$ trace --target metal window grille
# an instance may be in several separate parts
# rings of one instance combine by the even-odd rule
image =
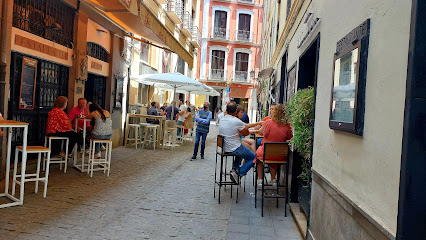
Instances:
[[[104,48],[100,45],[92,42],[88,42],[87,45],[87,55],[102,61],[107,62],[108,62],[108,58],[109,54],[106,50],[105,48]]]
[[[14,0],[13,13],[13,26],[67,47],[71,48],[73,40],[73,29],[75,10],[63,2],[56,0]]]

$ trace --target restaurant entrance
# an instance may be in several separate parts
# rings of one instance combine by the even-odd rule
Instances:
[[[8,118],[12,120],[29,123],[28,136],[28,145],[43,145],[46,128],[48,113],[53,107],[53,102],[57,96],[68,96],[68,84],[69,68],[58,64],[22,54],[14,51],[12,54],[10,82],[10,97],[8,105]],[[24,57],[36,63],[35,71],[32,76],[35,80],[35,93],[32,102],[32,107],[28,108],[24,108],[20,102],[22,91],[29,91],[29,89],[21,86],[22,76],[23,62]],[[12,142],[12,149],[14,149],[17,143],[22,143],[23,130],[19,130],[13,131]]]
[[[89,102],[95,102],[99,104],[103,109],[105,109],[105,105],[106,83],[106,77],[101,76],[89,73],[88,76],[85,86],[84,98],[85,97],[88,103]]]

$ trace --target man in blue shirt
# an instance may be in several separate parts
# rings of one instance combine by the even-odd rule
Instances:
[[[201,152],[200,150],[201,159],[204,159],[205,142],[209,131],[210,121],[212,117],[212,113],[209,109],[209,102],[204,102],[203,109],[198,111],[197,116],[196,114],[195,121],[197,122],[196,133],[193,156],[192,155],[191,161],[196,159],[198,151],[200,139],[201,137]]]

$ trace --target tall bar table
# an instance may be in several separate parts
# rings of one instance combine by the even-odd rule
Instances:
[[[27,158],[27,147],[28,123],[21,122],[10,120],[0,120],[0,128],[8,128],[7,156],[6,161],[5,187],[4,193],[0,194],[0,197],[5,197],[11,200],[13,202],[9,203],[1,204],[0,208],[4,208],[13,206],[22,205],[24,198],[24,189],[25,181],[21,181],[20,188],[20,196],[21,197],[17,198],[9,194],[9,185],[10,163],[11,151],[12,129],[15,128],[24,128],[23,139],[23,147],[22,156],[21,173],[22,179],[24,179],[26,170]]]
[[[166,119],[166,116],[156,116],[152,115],[136,114],[127,114],[126,122],[125,137],[125,143],[124,145],[126,148],[127,144],[127,140],[129,133],[129,126],[128,128],[130,118],[136,118],[145,119],[147,118],[159,120],[160,124],[159,125],[159,130],[157,133],[157,148],[160,148],[160,143],[164,142],[163,141],[161,138],[163,135],[164,128]]]
[[[78,149],[77,145],[74,146],[74,167],[81,171],[82,172],[87,171],[88,173],[88,163],[85,163],[85,143],[87,131],[86,126],[87,126],[87,122],[90,122],[91,120],[92,119],[77,118],[79,119],[75,121],[75,131],[78,132],[78,121],[81,120],[84,122],[83,131],[83,147],[82,145],[83,151],[81,159],[81,163],[80,165],[77,161]],[[87,167],[86,171],[85,168],[85,167]]]

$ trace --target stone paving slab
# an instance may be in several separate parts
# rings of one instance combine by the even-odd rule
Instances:
[[[72,168],[65,174],[60,170],[58,165],[51,165],[47,197],[43,200],[42,191],[33,194],[34,183],[27,183],[25,187],[25,198],[23,206],[0,209],[0,239],[260,239],[271,236],[271,231],[262,230],[256,227],[267,226],[269,230],[273,229],[274,237],[278,236],[282,239],[300,238],[294,233],[297,229],[289,214],[285,219],[266,211],[268,218],[260,219],[260,212],[253,207],[253,198],[248,187],[246,193],[241,190],[239,203],[235,204],[235,187],[233,199],[230,198],[230,188],[222,192],[221,205],[213,196],[216,127],[212,125],[211,132],[207,138],[206,160],[189,161],[194,144],[188,142],[174,151],[158,149],[154,151],[149,149],[117,148],[112,151],[112,160],[111,173],[109,177],[100,172],[95,172],[93,178]],[[249,180],[246,186],[252,186]],[[290,229],[286,232],[280,231]]]

